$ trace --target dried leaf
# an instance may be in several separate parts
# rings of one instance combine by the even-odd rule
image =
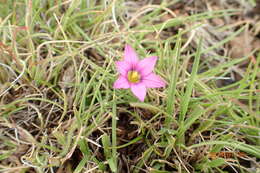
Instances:
[[[240,35],[231,41],[230,40],[231,53],[231,57],[234,58],[240,58],[249,55],[254,49],[259,48],[260,48],[259,40],[253,36],[248,32],[243,33],[245,34]]]

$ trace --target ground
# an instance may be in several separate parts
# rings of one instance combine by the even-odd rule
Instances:
[[[0,172],[11,173],[73,173],[87,172],[150,173],[191,173],[230,172],[253,173],[260,172],[260,19],[260,0],[154,0],[54,0],[0,0],[0,166]],[[141,58],[157,55],[158,59],[154,72],[165,80],[167,84],[164,88],[149,89],[144,102],[140,102],[128,89],[114,89],[113,84],[118,77],[115,62],[123,58],[125,44],[131,45]]]

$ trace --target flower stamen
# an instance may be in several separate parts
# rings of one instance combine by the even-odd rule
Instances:
[[[141,74],[140,76],[139,72],[135,71],[129,71],[127,75],[128,81],[132,83],[136,83],[140,82]]]

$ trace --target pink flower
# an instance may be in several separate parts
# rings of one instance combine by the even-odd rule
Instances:
[[[144,99],[146,95],[147,88],[157,88],[164,87],[166,84],[164,80],[162,80],[159,76],[154,73],[153,74],[153,70],[157,60],[156,56],[149,57],[141,60],[138,59],[138,56],[132,47],[128,45],[125,46],[124,55],[124,60],[122,61],[116,61],[116,67],[118,71],[120,74],[119,78],[116,80],[113,87],[117,89],[126,89],[130,88],[133,93],[140,101],[144,101]]]

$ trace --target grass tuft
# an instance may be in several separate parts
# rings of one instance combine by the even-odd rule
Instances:
[[[142,1],[106,0],[67,1],[61,0],[0,0],[0,158],[0,172],[39,173],[52,172],[80,173],[101,172],[136,173],[149,172],[153,173],[188,172],[259,172],[260,147],[260,46],[259,11],[258,13],[259,1],[251,0],[214,1],[146,0]],[[167,87],[158,89],[149,89],[145,102],[139,102],[129,90],[115,90],[112,86],[118,75],[114,62],[123,58],[123,48],[126,43],[133,45],[141,59],[150,56],[158,56],[155,72],[167,81]]]

